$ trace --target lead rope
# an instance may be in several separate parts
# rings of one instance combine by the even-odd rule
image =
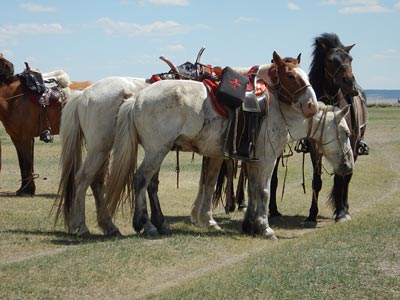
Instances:
[[[177,189],[179,189],[179,175],[180,171],[179,160],[179,149],[177,148],[176,152],[176,156],[177,162],[175,171],[177,175]]]

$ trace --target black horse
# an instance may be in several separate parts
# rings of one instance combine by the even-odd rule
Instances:
[[[357,84],[352,71],[352,57],[349,52],[355,45],[344,46],[336,34],[325,33],[314,39],[313,57],[309,75],[310,81],[316,93],[318,100],[330,105],[341,107],[351,103],[351,109],[347,121],[350,131],[350,138],[355,161],[359,155],[367,155],[369,150],[363,139],[367,123],[366,106],[366,97],[362,88]],[[318,212],[318,198],[322,185],[321,175],[322,171],[322,155],[317,150],[317,145],[310,140],[302,141],[299,152],[310,152],[313,167],[312,196],[312,202],[306,222],[316,223]],[[350,220],[348,194],[352,174],[344,176],[335,174],[333,187],[329,199],[334,207],[334,221]],[[241,174],[235,198],[233,193],[232,180],[226,182],[232,186],[227,188],[226,203],[226,211],[234,211],[236,201],[242,207],[244,202],[243,174]],[[280,216],[276,202],[276,191],[278,184],[277,169],[280,161],[278,158],[271,182],[271,190],[269,206],[269,216]],[[223,175],[217,184],[216,198],[221,197],[221,188],[217,186],[222,183]],[[232,164],[232,161],[226,160],[225,164]]]

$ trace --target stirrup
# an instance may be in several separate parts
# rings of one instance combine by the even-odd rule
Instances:
[[[301,140],[296,143],[295,148],[294,148],[297,153],[310,153],[310,149],[308,141],[304,140]]]
[[[249,145],[249,160],[252,161],[258,161],[260,160],[256,157],[255,148],[255,144],[252,142],[250,142]]]
[[[40,136],[40,140],[46,143],[53,142],[53,137],[50,130],[51,129],[47,129],[43,131]]]
[[[361,140],[360,140],[357,145],[356,151],[358,155],[368,155],[369,153],[369,148],[365,141]]]

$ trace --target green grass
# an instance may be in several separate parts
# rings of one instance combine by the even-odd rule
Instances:
[[[400,211],[398,200],[400,196],[400,107],[370,108],[366,139],[371,148],[369,156],[359,157],[350,187],[350,209],[353,221],[336,225],[331,219],[332,210],[324,203],[333,182],[328,174],[324,174],[324,183],[320,198],[320,216],[317,228],[308,230],[302,226],[307,215],[311,197],[311,165],[306,158],[306,173],[307,195],[302,193],[301,155],[295,155],[288,160],[288,175],[283,199],[277,201],[284,218],[270,222],[280,240],[275,242],[245,235],[239,231],[243,214],[238,211],[226,216],[222,208],[216,208],[215,217],[225,232],[216,232],[190,225],[189,214],[197,189],[202,158],[196,154],[193,163],[191,154],[180,153],[180,174],[179,189],[176,189],[176,155],[172,152],[163,164],[160,177],[160,197],[163,210],[172,228],[172,235],[154,239],[149,239],[132,232],[130,212],[120,212],[115,220],[125,237],[118,239],[102,237],[95,221],[94,201],[90,190],[87,194],[87,223],[94,237],[87,240],[77,239],[66,234],[62,224],[54,225],[54,217],[50,213],[58,189],[60,144],[58,137],[52,145],[36,142],[35,161],[37,196],[30,198],[14,197],[13,193],[19,188],[19,175],[15,151],[4,131],[0,131],[3,154],[2,169],[0,178],[0,299],[400,299],[400,247],[398,218]],[[282,186],[284,169],[280,168],[280,182]]]

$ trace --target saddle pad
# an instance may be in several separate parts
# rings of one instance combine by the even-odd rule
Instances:
[[[246,88],[249,82],[249,80],[247,76],[242,75],[229,67],[225,67],[222,72],[222,78],[220,83],[217,89],[216,94],[217,99],[221,102],[226,106],[232,109],[236,109],[237,107],[241,106],[246,92]]]

